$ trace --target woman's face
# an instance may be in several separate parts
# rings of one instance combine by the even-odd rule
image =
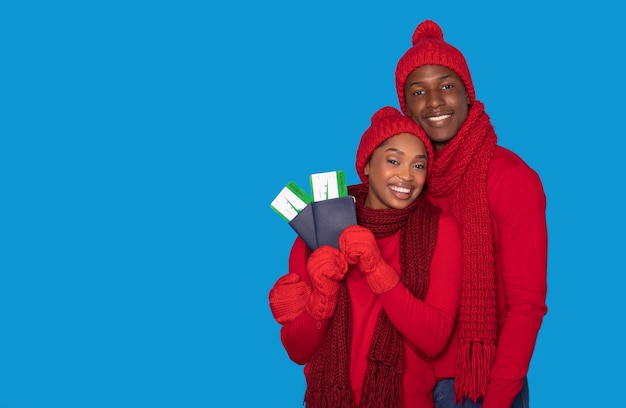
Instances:
[[[375,149],[364,169],[364,173],[368,178],[368,192],[365,202],[366,207],[376,209],[404,209],[419,196],[425,185],[428,161],[427,152],[423,142],[417,136],[407,133],[401,133],[388,139]]]
[[[439,65],[425,65],[413,71],[408,77],[404,88],[405,92],[406,106],[410,117],[423,128],[431,140],[435,149],[441,149],[455,136],[467,117],[469,108],[469,98],[462,80],[454,71]]]

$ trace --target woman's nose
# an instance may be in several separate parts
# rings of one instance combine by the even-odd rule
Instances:
[[[411,167],[401,167],[399,170],[398,174],[399,178],[400,178],[405,181],[412,181],[413,179],[413,175],[411,171]]]

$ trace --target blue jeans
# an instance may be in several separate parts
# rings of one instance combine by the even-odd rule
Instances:
[[[482,400],[476,402],[466,399],[464,400],[463,404],[454,404],[454,379],[445,379],[437,382],[434,391],[435,408],[482,408]],[[529,390],[527,378],[525,378],[522,389],[513,402],[511,408],[529,408]]]

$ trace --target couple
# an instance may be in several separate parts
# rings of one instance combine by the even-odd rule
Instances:
[[[440,26],[428,19],[416,27],[410,48],[398,61],[395,74],[400,110],[385,106],[372,116],[370,127],[364,132],[356,153],[356,169],[362,183],[348,188],[355,198],[358,224],[345,229],[339,238],[339,248],[324,246],[312,251],[297,237],[290,252],[288,273],[278,279],[268,294],[273,317],[281,324],[280,338],[291,360],[304,366],[307,385],[304,401],[307,408],[330,407],[465,407],[529,407],[526,377],[538,332],[545,314],[547,255],[546,201],[539,175],[514,153],[497,145],[497,137],[481,102],[477,100],[467,63],[461,52],[445,41]]]

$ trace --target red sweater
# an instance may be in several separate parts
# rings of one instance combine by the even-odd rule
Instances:
[[[428,290],[424,301],[415,298],[401,282],[387,293],[377,296],[371,290],[360,270],[355,266],[351,266],[346,276],[347,284],[351,299],[352,323],[351,367],[350,371],[351,383],[356,404],[360,404],[362,384],[367,364],[366,357],[379,312],[383,308],[393,324],[405,336],[405,371],[403,375],[403,398],[405,407],[429,408],[434,406],[432,394],[436,378],[432,366],[421,355],[436,356],[444,349],[451,335],[459,305],[462,262],[461,237],[458,224],[452,217],[442,212],[440,219],[438,239],[433,256]],[[323,339],[328,329],[328,320],[319,323],[304,311],[299,317],[281,328],[281,340],[290,358],[299,365],[308,363]],[[383,257],[387,263],[400,273],[400,232],[377,241]],[[293,245],[289,260],[289,272],[296,273],[305,281],[309,280],[305,264],[305,243],[298,237]],[[305,376],[308,372],[308,367],[304,366]]]
[[[496,357],[482,408],[510,407],[516,395],[521,389],[528,370],[540,326],[547,309],[545,301],[547,289],[547,250],[546,199],[539,176],[514,153],[504,148],[497,146],[488,171],[488,200],[493,224],[499,327]],[[454,377],[458,338],[455,330],[450,344],[442,355],[433,360],[437,379]],[[449,208],[448,197],[427,197],[436,205],[444,209]]]

